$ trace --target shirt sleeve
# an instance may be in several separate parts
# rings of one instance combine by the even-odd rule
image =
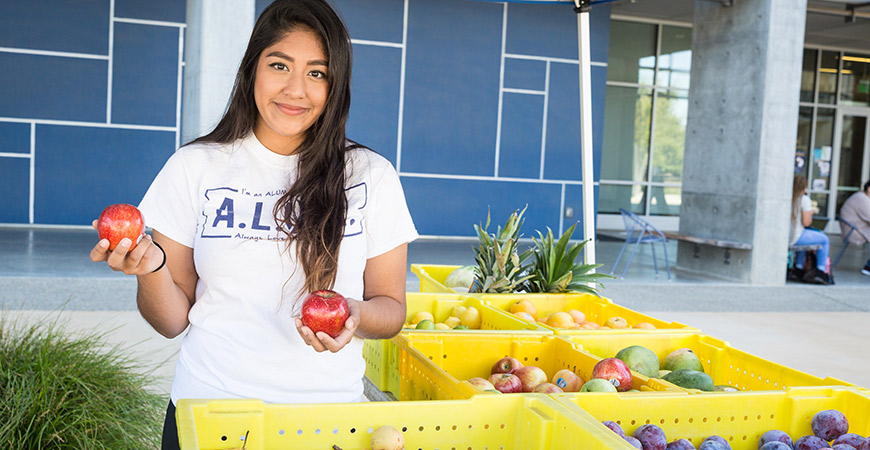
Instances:
[[[801,198],[801,211],[804,212],[809,211],[813,211],[812,204],[809,196],[804,194]]]
[[[189,177],[189,172],[186,168],[184,150],[179,150],[173,154],[155,178],[138,206],[143,213],[147,226],[173,240],[188,247],[193,247],[197,224],[197,215],[195,211]]]
[[[367,258],[371,258],[387,252],[402,244],[413,241],[419,236],[415,227],[407,205],[399,177],[394,168],[388,162],[384,161],[384,166],[372,172],[372,188],[371,209],[366,218],[367,226]]]

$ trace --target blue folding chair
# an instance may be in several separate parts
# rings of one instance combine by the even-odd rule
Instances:
[[[852,233],[856,230],[856,227],[838,215],[835,220],[839,221],[841,225],[841,234],[843,237],[843,242],[841,247],[837,255],[832,263],[832,267],[836,266],[844,253],[849,244],[849,238]],[[845,228],[850,229],[844,235]]]
[[[662,232],[636,214],[621,208],[619,209],[625,225],[626,239],[618,255],[610,274],[612,275],[616,269],[623,254],[628,244],[633,243],[634,245],[626,263],[620,278],[624,278],[628,268],[638,248],[641,243],[651,243],[655,272],[658,276],[658,272],[655,248],[655,243],[661,242],[664,252],[664,256],[668,279],[671,279],[666,245],[667,239]]]

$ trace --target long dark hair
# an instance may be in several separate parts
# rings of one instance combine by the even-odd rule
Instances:
[[[328,93],[323,113],[312,125],[296,152],[298,159],[297,177],[288,190],[275,204],[273,214],[279,229],[286,235],[288,248],[295,241],[296,255],[304,270],[306,279],[303,289],[309,291],[332,288],[336,279],[339,246],[344,233],[347,203],[345,191],[345,151],[357,145],[347,146],[345,127],[350,105],[350,81],[352,61],[352,49],[349,34],[342,20],[325,0],[276,0],[265,9],[256,22],[237,74],[230,102],[225,114],[213,131],[192,142],[204,142],[229,143],[248,136],[253,130],[259,115],[254,96],[254,87],[258,60],[263,50],[277,42],[287,33],[298,28],[308,29],[318,35],[327,55],[328,63],[327,73]]]

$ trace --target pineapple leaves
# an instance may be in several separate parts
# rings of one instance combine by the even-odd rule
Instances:
[[[538,231],[538,238],[533,240],[535,244],[532,277],[528,283],[529,292],[555,293],[564,292],[580,292],[593,294],[600,297],[597,288],[589,285],[597,285],[603,289],[603,284],[598,280],[613,277],[606,274],[600,274],[592,272],[602,264],[575,264],[575,261],[582,251],[587,241],[568,246],[576,225],[569,227],[555,243],[552,230],[548,226],[546,236]]]
[[[509,293],[518,292],[524,289],[526,281],[531,278],[528,267],[522,264],[532,253],[528,251],[518,254],[519,231],[523,222],[525,208],[521,211],[514,211],[509,217],[504,227],[498,226],[495,234],[489,234],[487,230],[492,220],[488,211],[486,223],[482,228],[478,225],[474,225],[479,241],[478,247],[474,249],[477,266],[475,270],[475,282],[469,292],[498,293]]]

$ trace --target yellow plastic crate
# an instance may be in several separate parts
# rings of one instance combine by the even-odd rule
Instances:
[[[176,412],[181,450],[209,450],[241,448],[244,443],[247,450],[285,449],[306,450],[329,450],[335,444],[344,450],[369,449],[371,432],[382,425],[392,425],[403,431],[406,449],[501,449],[505,450],[550,449],[555,450],[580,448],[594,450],[610,449],[619,444],[619,438],[593,423],[570,412],[568,408],[546,395],[524,395],[520,396],[481,396],[466,400],[427,402],[388,402],[302,405],[266,404],[258,400],[179,400]],[[247,441],[242,440],[247,432]]]
[[[588,414],[597,422],[599,427],[608,430],[600,421],[611,420],[617,422],[629,436],[643,424],[655,424],[665,432],[668,442],[678,439],[689,439],[696,448],[709,435],[718,435],[728,440],[733,450],[757,450],[759,437],[768,430],[775,429],[786,432],[795,441],[805,435],[811,434],[811,419],[819,410],[836,409],[843,413],[849,421],[849,432],[865,436],[870,435],[870,395],[857,389],[845,387],[803,387],[789,388],[783,391],[722,393],[700,396],[694,395],[686,396],[650,395],[646,393],[639,393],[632,396],[608,396],[600,394],[555,394],[551,396],[575,411],[580,416]],[[623,441],[615,449],[634,450],[633,446]]]
[[[608,319],[616,316],[624,318],[630,327],[641,322],[647,322],[654,325],[657,329],[636,329],[632,328],[607,330],[565,329],[541,325],[559,335],[577,335],[611,333],[636,333],[644,335],[664,333],[672,333],[676,331],[691,332],[698,332],[698,329],[678,322],[666,322],[614,303],[608,299],[589,294],[571,293],[573,294],[473,294],[483,300],[487,304],[509,313],[510,306],[519,299],[528,300],[535,305],[539,317],[546,316],[555,312],[564,311],[575,309],[584,313],[587,321],[595,322],[601,325]]]
[[[454,270],[463,266],[459,265],[439,265],[411,264],[410,268],[412,273],[418,276],[420,280],[420,292],[427,293],[457,293],[453,289],[446,287],[444,283],[448,275]]]
[[[400,400],[443,400],[467,398],[482,393],[465,381],[474,377],[488,378],[492,367],[501,357],[510,356],[516,358],[526,365],[539,366],[550,378],[560,369],[569,368],[586,380],[590,379],[593,367],[600,359],[582,350],[570,341],[550,335],[514,335],[418,334],[403,334],[395,338],[399,354]],[[686,393],[672,385],[656,379],[651,379],[633,372],[633,388],[640,390],[654,390]]]
[[[406,293],[406,321],[419,311],[427,311],[432,313],[437,323],[447,319],[455,306],[476,307],[481,313],[481,329],[465,330],[461,333],[482,334],[502,333],[523,334],[553,334],[550,330],[488,306],[478,298],[469,295],[434,293]],[[395,397],[399,397],[400,382],[398,368],[398,356],[395,344],[389,339],[381,340],[365,340],[363,354],[366,363],[366,377],[382,391],[392,393]],[[402,333],[458,333],[460,331],[403,329]]]
[[[634,345],[640,345],[656,353],[661,363],[671,351],[681,348],[690,348],[700,359],[705,371],[717,385],[729,385],[742,391],[755,391],[782,390],[790,387],[809,386],[829,386],[833,385],[854,386],[849,383],[833,378],[821,378],[764,359],[755,355],[731,347],[729,343],[710,336],[698,333],[647,334],[643,335],[610,333],[605,335],[562,336],[575,343],[588,352],[602,358],[613,357],[622,349]],[[689,390],[695,394],[703,391]]]

